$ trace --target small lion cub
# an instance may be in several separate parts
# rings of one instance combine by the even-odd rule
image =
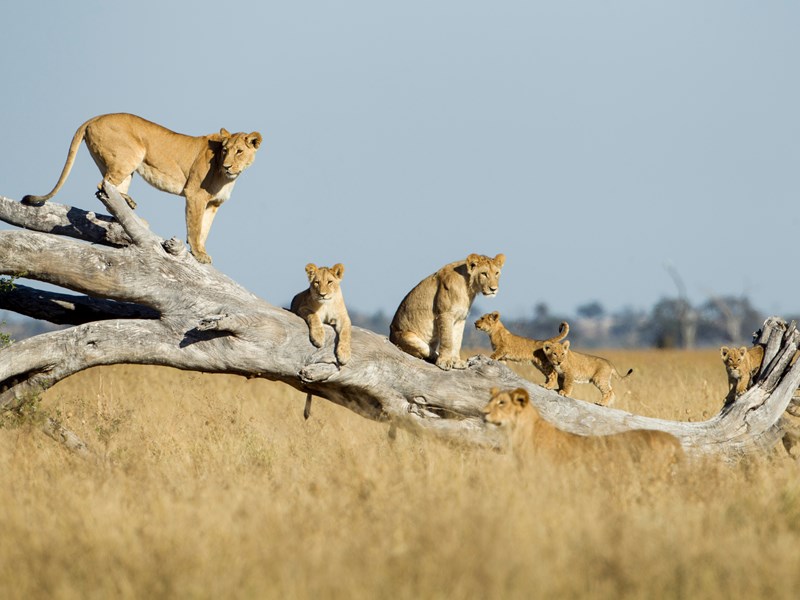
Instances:
[[[543,345],[547,342],[557,342],[562,340],[569,334],[569,326],[567,322],[561,322],[558,335],[546,340],[531,339],[511,333],[500,320],[500,314],[497,310],[483,315],[475,323],[475,328],[486,332],[489,337],[493,352],[490,358],[496,360],[523,362],[529,362],[546,376],[545,388],[554,390],[557,386],[557,374],[543,352]]]
[[[351,324],[340,287],[345,267],[340,262],[331,267],[318,267],[312,262],[304,267],[310,283],[309,288],[295,295],[291,303],[290,310],[305,320],[309,327],[309,337],[312,344],[317,347],[323,347],[325,340],[325,332],[322,324],[329,324],[333,326],[337,335],[335,350],[336,359],[340,365],[346,364],[350,358]]]
[[[548,342],[543,344],[543,351],[557,373],[563,377],[563,383],[559,392],[562,396],[568,396],[572,393],[573,383],[591,383],[597,387],[602,394],[602,401],[596,404],[609,407],[614,401],[615,397],[611,383],[612,376],[624,379],[632,373],[634,369],[630,369],[623,377],[610,362],[603,358],[570,350],[570,341],[561,342]]]
[[[747,347],[731,348],[723,345],[720,349],[721,357],[725,365],[728,376],[729,390],[726,402],[733,402],[749,388],[753,377],[757,374],[763,360],[764,350],[761,345],[754,345],[748,349]]]

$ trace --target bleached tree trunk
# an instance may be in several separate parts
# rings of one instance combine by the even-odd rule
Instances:
[[[351,361],[339,369],[333,354],[333,335],[329,329],[325,346],[317,349],[309,342],[306,324],[297,316],[260,299],[212,267],[198,263],[177,239],[163,240],[148,229],[111,185],[102,200],[115,219],[52,203],[36,209],[0,196],[0,219],[24,229],[0,231],[0,274],[48,282],[75,293],[54,293],[20,285],[0,295],[0,308],[73,327],[31,337],[0,350],[0,411],[13,409],[59,380],[91,366],[124,363],[166,365],[182,369],[274,379],[343,406],[366,418],[467,443],[500,446],[500,432],[483,422],[481,413],[492,388],[525,387],[544,416],[565,430],[589,436],[646,427],[675,434],[689,452],[743,452],[772,447],[780,434],[780,419],[800,381],[800,366],[788,367],[798,343],[798,331],[775,317],[766,322],[762,333],[769,358],[757,385],[708,422],[688,423],[649,418],[562,397],[519,377],[504,365],[480,355],[469,360],[469,369],[445,371],[401,352],[382,335],[353,327]]]

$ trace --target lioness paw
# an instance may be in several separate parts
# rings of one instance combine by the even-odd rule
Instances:
[[[312,344],[318,348],[323,347],[325,340],[325,334],[323,329],[321,327],[317,328],[311,328],[309,332],[309,337]]]
[[[336,355],[337,360],[340,365],[345,365],[350,359],[350,350],[338,349],[337,348]]]
[[[211,264],[212,262],[211,257],[207,253],[203,252],[192,252],[193,255],[198,262],[202,264]]]

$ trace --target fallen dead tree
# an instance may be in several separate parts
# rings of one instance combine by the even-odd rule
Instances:
[[[468,369],[445,371],[401,352],[382,335],[353,327],[352,357],[345,367],[337,367],[330,331],[322,349],[309,344],[307,326],[298,316],[260,299],[211,266],[198,263],[178,239],[164,240],[150,231],[111,185],[101,198],[114,218],[53,203],[33,208],[0,196],[0,219],[21,229],[0,231],[0,274],[53,284],[75,293],[48,292],[18,284],[0,294],[0,308],[71,327],[25,339],[0,350],[0,411],[13,410],[59,380],[91,366],[123,363],[160,365],[212,373],[229,373],[280,381],[343,406],[369,419],[462,442],[495,446],[502,442],[496,428],[484,424],[480,410],[490,398],[490,388],[524,387],[543,416],[565,430],[580,434],[604,434],[639,428],[657,429],[675,434],[688,452],[739,454],[773,447],[781,435],[780,420],[800,382],[800,367],[790,365],[800,334],[777,317],[766,320],[759,337],[766,346],[764,365],[755,386],[709,421],[694,423],[649,418],[562,397],[517,376],[504,365],[481,355],[470,359]]]

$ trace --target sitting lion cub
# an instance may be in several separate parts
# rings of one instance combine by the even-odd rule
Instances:
[[[547,342],[543,343],[543,352],[557,373],[563,377],[563,383],[559,392],[561,395],[568,396],[572,393],[573,383],[592,383],[602,392],[602,401],[596,404],[608,406],[613,403],[615,396],[612,389],[611,380],[613,375],[623,380],[633,372],[632,368],[623,377],[610,362],[603,358],[570,350],[570,342]]]
[[[723,345],[720,349],[721,357],[725,365],[728,376],[729,391],[726,401],[731,403],[749,388],[752,378],[757,374],[763,360],[764,348],[760,345],[754,345],[748,349],[747,347],[731,348]]]
[[[626,454],[635,462],[642,462],[647,459],[655,459],[670,467],[683,459],[684,453],[679,440],[674,436],[663,431],[638,429],[610,435],[584,436],[569,433],[559,429],[544,419],[530,401],[528,392],[523,388],[505,391],[492,387],[490,400],[483,410],[485,421],[503,428],[507,433],[511,450],[518,462],[523,463],[531,456],[539,454],[557,462],[572,462],[576,459],[601,461],[604,465],[615,456]]]
[[[475,323],[476,328],[488,334],[493,351],[490,357],[494,360],[501,360],[521,362],[530,362],[547,377],[544,387],[548,389],[554,389],[557,385],[557,373],[545,356],[542,345],[547,342],[557,342],[562,340],[569,334],[569,326],[567,322],[562,322],[559,328],[559,334],[547,340],[538,340],[526,338],[512,333],[501,323],[499,312],[496,311],[482,315]]]
[[[443,370],[467,368],[466,362],[459,357],[466,319],[475,296],[479,293],[489,297],[495,296],[498,290],[501,271],[506,256],[499,254],[493,258],[472,253],[465,260],[448,264],[423,280],[408,293],[399,306],[390,325],[390,340],[402,350],[416,357],[433,362]]]
[[[318,348],[323,346],[325,341],[325,331],[322,324],[329,324],[333,326],[337,336],[335,343],[335,355],[339,365],[344,365],[349,361],[351,354],[351,323],[342,294],[340,285],[345,267],[340,262],[331,267],[318,267],[310,262],[305,268],[309,281],[309,288],[295,295],[290,306],[290,311],[304,319],[308,325],[310,342]],[[308,393],[303,416],[309,418],[312,398],[312,394]]]
[[[98,116],[87,121],[79,127],[72,140],[63,170],[53,190],[44,196],[26,195],[21,202],[39,207],[55,195],[64,184],[72,168],[81,141],[85,140],[87,148],[106,181],[114,185],[133,209],[136,205],[127,193],[134,171],[157,189],[185,197],[187,237],[193,255],[200,263],[210,263],[211,259],[205,250],[205,243],[213,220],[220,205],[229,199],[237,178],[254,160],[256,151],[262,142],[262,136],[257,132],[231,134],[223,128],[219,133],[195,137],[179,134],[132,114],[117,113]]]

